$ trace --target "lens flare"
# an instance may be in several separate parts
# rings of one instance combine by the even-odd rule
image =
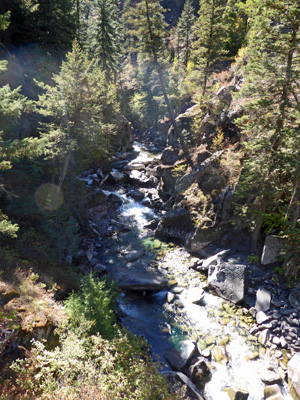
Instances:
[[[49,183],[48,183],[41,186],[36,190],[35,197],[36,202],[40,209],[47,211],[54,211],[58,209],[63,203],[64,202],[64,198],[62,193],[60,189],[57,185]]]

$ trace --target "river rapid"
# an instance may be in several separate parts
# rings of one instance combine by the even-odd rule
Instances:
[[[106,196],[120,199],[114,218],[121,225],[128,228],[114,232],[104,238],[100,238],[93,245],[102,263],[119,272],[118,268],[131,274],[138,270],[144,270],[164,278],[168,283],[167,287],[157,290],[124,290],[119,300],[119,313],[122,324],[135,334],[144,336],[149,343],[154,360],[159,360],[163,372],[171,369],[166,355],[180,347],[180,342],[184,340],[195,341],[201,356],[205,358],[211,372],[210,376],[200,388],[202,396],[208,400],[230,400],[228,389],[237,388],[249,394],[248,400],[264,400],[264,387],[272,382],[272,376],[280,376],[278,381],[284,400],[291,400],[285,376],[286,369],[281,355],[260,344],[256,337],[248,333],[254,321],[247,308],[234,305],[210,293],[207,288],[206,275],[194,268],[197,263],[197,257],[188,253],[182,246],[156,238],[152,230],[146,227],[150,221],[159,221],[164,212],[159,209],[160,203],[156,188],[138,188],[126,183],[111,186],[108,182],[101,188]],[[136,144],[129,163],[123,162],[115,163],[113,171],[118,174],[125,170],[133,177],[140,174],[141,165],[146,164],[159,157],[156,151],[152,152]],[[246,255],[234,253],[227,256],[227,262],[242,264],[246,260]],[[154,209],[155,200],[157,205]],[[140,194],[136,193],[137,188]]]

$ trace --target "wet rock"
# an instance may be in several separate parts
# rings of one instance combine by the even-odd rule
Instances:
[[[140,249],[142,250],[125,251],[121,253],[122,255],[127,261],[132,262],[137,260],[144,255],[145,251],[144,249]]]
[[[156,232],[156,234],[165,236],[173,238],[184,239],[186,235],[186,233],[192,229],[192,224],[189,213],[186,209],[182,208],[176,208],[176,209],[168,211],[163,217],[158,226]]]
[[[188,369],[188,375],[193,383],[199,388],[203,388],[204,384],[210,379],[211,375],[211,369],[207,361],[202,357],[201,357],[196,360],[196,362],[191,365]]]
[[[256,299],[255,308],[259,313],[259,311],[263,311],[264,312],[269,310],[270,309],[271,301],[271,292],[264,288],[260,288],[257,292],[256,295]]]
[[[237,303],[243,300],[245,292],[246,276],[246,265],[239,265],[223,264],[215,266],[211,265],[209,268],[208,277],[208,286],[212,289],[221,297],[225,299],[234,303]]]
[[[212,356],[215,361],[223,365],[226,365],[228,362],[229,361],[228,356],[226,350],[223,346],[215,346],[211,351]]]
[[[176,382],[185,387],[186,389],[186,394],[185,392],[184,397],[185,399],[198,400],[203,400],[203,396],[202,398],[200,391],[197,388],[187,376],[179,372],[167,371],[162,373],[165,375],[168,381],[172,385],[170,386],[176,389]]]
[[[112,170],[108,175],[107,182],[110,182],[114,184],[118,184],[124,182],[128,179],[128,177],[127,175],[116,170]]]
[[[147,271],[141,270],[122,268],[110,269],[108,272],[112,279],[118,281],[119,287],[124,290],[141,291],[145,290],[148,291],[156,291],[161,290],[167,287],[167,281],[163,278],[155,274],[153,274]]]
[[[295,391],[300,398],[300,353],[296,353],[291,359],[288,364],[288,373],[289,379]]]
[[[167,292],[166,300],[169,304],[173,302],[175,298],[176,297],[174,293],[170,292]]]
[[[281,377],[279,373],[272,370],[268,370],[262,374],[261,379],[265,384],[270,385],[277,383],[281,381]]]
[[[230,399],[231,400],[247,400],[249,396],[249,393],[245,390],[241,388],[235,387],[228,387],[230,388],[226,388],[223,390],[227,392]]]
[[[108,197],[107,199],[110,204],[116,209],[120,207],[123,203],[122,199],[118,196],[115,194],[111,193]]]
[[[266,237],[262,255],[261,260],[261,264],[263,265],[267,265],[278,261],[278,259],[280,256],[280,252],[282,248],[282,239],[277,236],[276,236],[271,235]]]
[[[155,230],[157,228],[159,221],[155,220],[151,220],[150,222],[143,226],[148,229]]]
[[[182,371],[186,368],[193,358],[199,355],[196,342],[191,340],[184,340],[179,343],[177,347],[167,352],[164,356],[171,368],[176,371]]]
[[[138,190],[133,190],[129,192],[128,191],[128,196],[132,198],[137,201],[142,201],[144,198],[145,197],[144,193],[137,189]]]
[[[204,298],[205,294],[204,290],[199,288],[192,288],[188,290],[186,297],[189,302],[196,304],[201,304]]]
[[[264,389],[264,399],[267,400],[284,400],[284,398],[281,391],[279,386],[276,384],[268,386],[267,385]]]

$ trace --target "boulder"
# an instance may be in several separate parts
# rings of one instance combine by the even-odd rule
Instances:
[[[121,253],[122,255],[127,261],[132,262],[137,260],[144,255],[145,251],[146,250],[142,249],[140,250],[124,251]]]
[[[221,261],[230,253],[231,249],[225,249],[227,250],[223,250],[212,256],[205,259],[202,264],[198,269],[203,270],[208,270],[209,266],[214,264],[218,264]]]
[[[202,252],[208,246],[212,244],[218,245],[223,237],[226,233],[228,229],[228,227],[224,225],[216,225],[209,227],[200,227],[188,235],[187,234],[185,246],[187,250],[193,253],[197,253],[206,256]]]
[[[266,265],[271,264],[278,261],[282,247],[282,239],[277,236],[271,235],[270,235],[266,237],[263,249],[263,251],[261,259],[261,263],[262,265]]]
[[[249,393],[244,389],[236,387],[228,387],[230,388],[226,388],[223,390],[227,392],[230,399],[231,400],[247,400],[249,396]]]
[[[198,351],[196,342],[192,340],[185,340],[180,342],[175,348],[167,352],[164,356],[171,368],[176,371],[184,371],[193,358],[198,355]]]
[[[229,361],[229,359],[226,350],[223,346],[216,346],[211,350],[211,354],[214,360],[219,363],[223,365],[226,365]]]
[[[262,374],[261,377],[262,382],[263,382],[268,385],[271,385],[277,383],[281,381],[281,377],[279,373],[272,370],[268,370]]]
[[[246,276],[247,270],[245,265],[233,264],[224,264],[215,266],[213,265],[209,266],[208,279],[208,286],[212,289],[221,297],[225,299],[234,303],[238,303],[244,299],[246,282]]]
[[[119,287],[124,290],[141,291],[156,291],[164,289],[168,286],[168,282],[164,278],[157,275],[144,270],[131,269],[123,268],[118,268],[114,269],[110,269],[108,272],[110,276],[113,280],[118,281]]]
[[[158,182],[157,178],[153,176],[150,176],[145,173],[142,171],[136,170],[134,170],[130,172],[129,178],[129,182],[133,184],[133,185],[137,185],[139,187],[156,187]]]
[[[174,149],[172,146],[165,148],[162,154],[161,159],[161,163],[165,165],[174,165],[177,160],[178,162],[179,158],[179,153],[178,149]]]
[[[196,362],[191,365],[188,370],[188,375],[193,383],[199,388],[203,388],[204,384],[210,379],[211,375],[211,369],[207,361],[204,357],[201,357],[196,360]]]
[[[176,180],[175,187],[174,189],[175,193],[180,193],[184,192],[194,183],[195,177],[195,172],[193,171],[190,172],[184,175]]]
[[[259,288],[256,294],[256,299],[255,308],[258,312],[260,311],[264,312],[269,310],[271,305],[271,294],[267,289],[263,288]]]
[[[183,398],[187,399],[198,400],[203,400],[203,396],[202,398],[200,391],[197,388],[187,376],[179,372],[167,371],[162,373],[165,375],[167,379],[170,384],[171,388],[175,388],[175,391],[178,384],[179,383],[181,387],[185,387],[186,391],[185,390],[185,394],[183,394]],[[180,393],[182,392],[180,389]]]
[[[165,236],[184,240],[187,232],[191,231],[192,227],[192,223],[189,212],[183,208],[176,208],[169,211],[164,215],[159,224],[156,230],[156,234]]]
[[[228,88],[223,86],[217,91],[216,95],[220,100],[229,105],[231,105],[230,104],[232,100],[232,96],[229,89]]]
[[[117,195],[113,193],[112,193],[108,196],[107,200],[113,207],[117,209],[118,208],[123,204],[123,202],[121,198]]]
[[[293,388],[299,397],[300,397],[300,353],[295,353],[291,359],[288,364],[288,373],[289,379],[293,387]]]
[[[265,400],[284,400],[284,398],[281,391],[279,386],[276,384],[272,384],[274,385],[266,386],[264,389],[264,396]]]
[[[128,178],[128,176],[116,170],[112,170],[108,175],[107,182],[112,182],[110,183],[117,184],[123,182],[125,182]]]

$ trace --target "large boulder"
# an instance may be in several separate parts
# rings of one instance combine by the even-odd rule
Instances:
[[[226,263],[219,265],[210,265],[208,273],[208,286],[214,291],[221,297],[225,299],[234,303],[239,303],[244,299],[246,282],[246,278],[247,270],[245,265],[231,264],[227,264]]]
[[[195,358],[198,354],[199,356],[196,342],[192,340],[184,340],[179,343],[175,348],[167,352],[164,356],[170,366],[173,370],[178,371],[184,372],[186,368],[193,358]]]
[[[174,149],[173,147],[169,147],[165,148],[162,154],[161,159],[162,164],[167,165],[174,165],[177,160],[178,162],[179,158],[179,153],[178,149]]]
[[[223,237],[227,232],[228,226],[218,224],[220,225],[216,225],[208,227],[200,227],[191,233],[187,235],[186,240],[185,246],[187,250],[193,253],[197,253],[202,256],[204,250],[208,245],[212,244],[219,245]]]
[[[288,364],[288,373],[289,379],[295,391],[299,397],[300,399],[300,353],[296,353],[291,359]]]
[[[157,275],[144,270],[139,270],[131,268],[120,268],[122,267],[113,269],[107,271],[112,279],[118,282],[120,288],[125,290],[138,291],[156,291],[164,289],[168,286],[168,282],[164,278]]]
[[[156,231],[156,234],[168,237],[180,239],[184,240],[187,232],[191,231],[192,227],[192,223],[189,212],[183,208],[176,208],[169,211],[164,215],[159,224]]]
[[[210,367],[208,362],[207,361],[204,357],[201,357],[196,360],[196,362],[191,365],[188,370],[188,375],[193,383],[199,388],[203,388],[204,384],[210,379],[211,375],[211,367]]]
[[[179,133],[184,129],[190,130],[191,125],[194,117],[200,113],[201,113],[201,111],[199,105],[194,105],[188,109],[183,113],[179,115],[176,119],[177,130],[175,131],[173,126],[171,126],[168,132],[167,145],[167,146],[171,146],[175,148],[179,148],[179,138],[177,134],[179,130]]]
[[[271,235],[270,235],[266,237],[265,241],[262,255],[261,260],[261,264],[264,265],[271,264],[278,261],[279,256],[280,258],[280,253],[282,249],[282,239],[277,236]]]

